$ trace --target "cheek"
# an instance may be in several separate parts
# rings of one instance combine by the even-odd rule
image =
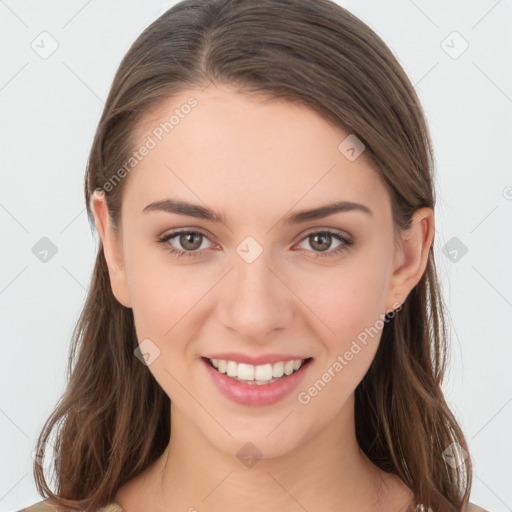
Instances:
[[[127,239],[125,247],[125,253],[126,273],[136,327],[139,340],[146,338],[154,339],[160,345],[179,325],[180,320],[204,292],[205,286],[192,277],[184,268],[173,264],[164,249],[147,247]]]
[[[195,330],[200,328],[200,324],[197,320],[197,311],[200,311],[201,299],[211,287],[211,279],[200,278],[184,268],[165,261],[165,257],[157,258],[143,251],[136,249],[131,252],[130,258],[126,266],[137,338],[141,345],[147,339],[151,340],[149,351],[156,354],[148,369],[167,395],[180,403],[186,403],[188,398],[179,384],[190,378],[189,364],[193,364],[193,359],[189,357],[188,351],[189,347],[188,341],[199,335]],[[148,264],[151,257],[152,261]]]
[[[300,389],[297,398],[299,403],[305,405],[312,404],[304,410],[312,414],[316,411],[327,411],[330,419],[341,410],[348,399],[367,372],[376,354],[384,325],[383,293],[386,283],[386,277],[382,270],[375,267],[363,268],[340,271],[338,277],[327,276],[315,279],[316,293],[308,295],[311,301],[307,303],[323,322],[315,321],[317,339],[323,346],[316,369]]]
[[[140,343],[147,338],[157,346],[159,356],[149,368],[169,396],[180,390],[169,374],[175,376],[180,382],[189,377],[190,367],[194,365],[194,344],[189,341],[199,339],[201,335],[200,331],[212,310],[208,295],[215,284],[220,278],[211,268],[182,264],[167,253],[165,249],[141,248],[139,244],[126,242],[126,269],[137,337]]]
[[[331,348],[341,349],[362,331],[373,326],[385,311],[385,302],[388,280],[388,275],[385,255],[361,254],[358,258],[354,257],[341,262],[338,268],[323,268],[302,273],[300,278],[294,278],[293,290],[310,309],[319,320],[318,324],[324,326],[318,332]]]
[[[315,327],[316,337],[323,346],[323,352],[318,361],[318,367],[301,389],[303,395],[297,396],[300,404],[314,403],[312,410],[331,408],[333,415],[340,409],[365,375],[376,354],[384,325],[385,299],[388,280],[388,255],[377,250],[377,243],[373,250],[361,251],[357,256],[343,261],[338,268],[313,272],[305,279],[297,280],[298,294],[321,321],[309,314]]]
[[[160,273],[157,268],[153,267],[140,272],[132,283],[133,284],[132,305],[137,331],[145,337],[152,337],[168,344],[170,340],[175,340],[177,335],[186,326],[189,338],[192,334],[191,330],[190,319],[194,318],[194,310],[199,310],[198,306],[211,287],[211,279],[200,279],[177,269],[172,272]]]

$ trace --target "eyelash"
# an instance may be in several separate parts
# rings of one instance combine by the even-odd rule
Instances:
[[[197,256],[202,252],[197,250],[193,251],[182,251],[168,244],[167,242],[179,235],[186,234],[196,234],[209,240],[207,236],[198,231],[186,230],[176,230],[163,235],[157,239],[157,242],[164,246],[165,249],[175,257],[180,257],[184,256],[189,257],[193,257]],[[323,234],[328,234],[341,243],[341,245],[332,251],[326,252],[313,251],[317,255],[314,257],[332,257],[342,253],[350,247],[354,245],[355,242],[346,238],[336,231],[325,229],[326,230],[310,232],[301,239],[299,243],[314,235]]]

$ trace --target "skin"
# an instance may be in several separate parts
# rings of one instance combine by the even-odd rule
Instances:
[[[424,273],[434,234],[434,213],[429,207],[416,210],[410,231],[399,233],[401,244],[394,244],[390,197],[365,152],[351,162],[337,148],[349,134],[305,106],[281,100],[264,102],[213,84],[204,90],[187,90],[167,100],[143,120],[136,132],[141,144],[150,132],[193,95],[199,103],[126,177],[119,233],[113,230],[104,197],[94,194],[92,204],[97,229],[102,241],[114,295],[121,304],[133,309],[139,343],[148,337],[161,353],[147,368],[171,399],[171,441],[160,459],[118,490],[116,499],[126,511],[238,511],[405,510],[413,494],[397,479],[381,471],[364,456],[356,442],[354,422],[354,390],[368,369],[378,347],[381,331],[305,406],[297,401],[297,392],[309,389],[365,329],[376,325],[379,315],[399,307]],[[209,352],[237,351],[253,355],[277,352],[315,358],[299,388],[275,404],[261,407],[235,404],[219,393],[211,383],[199,358]],[[161,211],[141,213],[149,203],[171,197],[207,206],[227,218],[224,224]],[[287,214],[341,200],[368,205],[373,215],[352,210],[288,227],[277,222]],[[189,228],[204,234],[190,250],[202,253],[194,257],[175,257],[156,238],[177,228]],[[323,246],[310,235],[329,228],[353,238],[356,244],[333,256],[321,256],[341,246],[335,238]],[[249,235],[264,249],[261,255],[250,264],[238,255],[235,248]],[[249,441],[263,454],[253,467],[243,465],[236,454]],[[190,247],[178,236],[165,243],[183,251]]]

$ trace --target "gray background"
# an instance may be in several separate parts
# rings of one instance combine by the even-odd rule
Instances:
[[[32,478],[32,452],[37,435],[65,387],[65,368],[71,333],[85,296],[98,243],[87,222],[82,185],[87,156],[108,90],[121,58],[141,31],[175,2],[122,1],[28,1],[0,0],[0,168],[1,176],[0,201],[1,243],[0,304],[2,345],[0,415],[0,510],[12,511],[40,500]],[[510,170],[512,95],[512,6],[510,0],[455,1],[397,0],[390,2],[352,0],[339,2],[373,28],[393,50],[414,84],[423,103],[434,140],[437,162],[436,252],[449,319],[452,344],[451,367],[443,389],[469,440],[475,467],[472,501],[496,512],[512,510],[512,440],[511,330],[512,326],[512,174]],[[48,244],[47,237],[55,248],[41,261]],[[51,50],[53,44],[59,46],[50,56],[41,53]]]

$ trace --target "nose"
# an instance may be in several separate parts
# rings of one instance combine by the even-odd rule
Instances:
[[[268,338],[278,330],[284,329],[291,324],[294,311],[293,294],[286,284],[286,279],[275,269],[264,251],[256,260],[249,263],[235,253],[233,260],[233,268],[228,274],[220,292],[220,297],[217,309],[219,319],[224,327],[236,333],[237,338],[242,338],[254,341],[268,342]]]

